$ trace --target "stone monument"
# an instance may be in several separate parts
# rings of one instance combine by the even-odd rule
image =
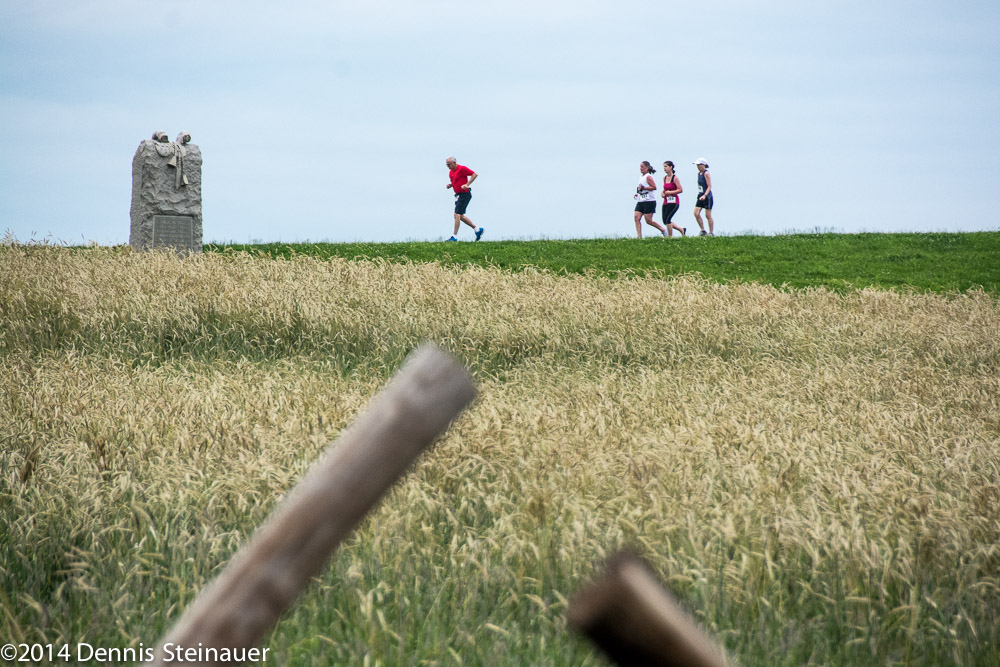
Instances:
[[[202,214],[201,175],[202,159],[199,147],[191,142],[191,134],[182,131],[172,143],[164,132],[156,131],[151,138],[141,142],[133,158],[130,245],[135,250],[163,247],[169,247],[183,253],[202,252]]]

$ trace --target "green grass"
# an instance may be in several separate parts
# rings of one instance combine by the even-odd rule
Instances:
[[[245,251],[279,257],[307,254],[323,257],[380,258],[395,262],[439,262],[444,265],[481,265],[513,270],[535,267],[563,274],[588,274],[613,277],[622,273],[674,275],[696,273],[709,280],[720,282],[753,282],[788,288],[825,287],[838,291],[854,288],[911,288],[924,292],[962,292],[979,287],[994,294],[1000,291],[1000,232],[897,234],[801,234],[774,236],[752,236],[626,239],[609,239],[473,242],[346,243],[229,245],[209,244],[205,249],[214,252]]]

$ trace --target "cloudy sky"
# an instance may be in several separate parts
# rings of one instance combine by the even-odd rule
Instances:
[[[676,162],[685,192],[676,222],[691,227],[696,158],[710,161],[716,199],[717,234],[773,234],[794,231],[961,231],[1000,230],[1000,2],[990,1],[749,0],[622,2],[501,0],[404,2],[274,1],[0,0],[0,235],[67,243],[128,243],[132,155],[154,130],[189,131],[203,153],[204,241],[389,241],[445,239],[451,232],[451,200],[444,161],[450,154],[479,173],[468,215],[488,229],[485,239],[633,236],[632,200],[641,160]]]

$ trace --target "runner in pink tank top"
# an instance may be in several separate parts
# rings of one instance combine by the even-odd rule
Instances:
[[[662,219],[668,235],[672,237],[674,230],[680,231],[682,236],[686,236],[686,228],[682,228],[672,221],[673,216],[679,208],[679,194],[684,191],[674,172],[674,163],[671,161],[664,161],[664,182],[662,196],[664,200],[662,208]]]

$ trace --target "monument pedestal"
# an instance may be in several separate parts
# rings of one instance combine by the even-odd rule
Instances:
[[[133,177],[130,236],[129,243],[133,249],[140,250],[162,247],[168,247],[184,253],[202,252],[201,152],[198,146],[190,143],[190,135],[182,133],[175,142],[168,142],[163,132],[156,132],[151,140],[142,140],[133,159]]]

